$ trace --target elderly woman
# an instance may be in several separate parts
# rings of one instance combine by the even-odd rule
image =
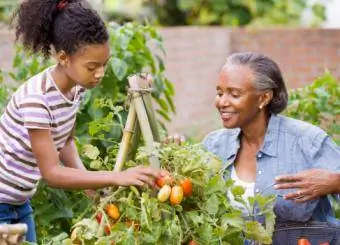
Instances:
[[[316,200],[298,203],[293,200],[287,200],[283,198],[287,191],[271,188],[275,182],[275,177],[284,174],[291,174],[313,168],[327,169],[331,171],[340,171],[340,150],[323,130],[305,122],[279,115],[286,107],[288,98],[286,87],[280,69],[274,61],[264,55],[252,53],[237,53],[230,56],[221,70],[216,89],[216,95],[215,104],[220,114],[224,129],[219,130],[211,133],[204,139],[203,144],[208,150],[220,157],[225,165],[227,176],[234,179],[238,185],[244,185],[247,197],[258,193],[265,194],[274,194],[278,195],[275,207],[277,217],[276,224],[276,231],[273,238],[273,244],[286,245],[297,244],[297,239],[303,236],[308,236],[312,245],[324,242],[336,244],[337,237],[340,236],[336,229],[327,231],[323,228],[340,227],[340,222],[334,218],[331,206],[327,196],[323,196]],[[300,226],[309,227],[319,227],[319,229],[299,229]]]

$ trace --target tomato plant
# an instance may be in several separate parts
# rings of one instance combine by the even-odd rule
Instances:
[[[273,197],[256,197],[253,199],[261,201],[258,212],[266,214],[266,228],[254,219],[258,213],[250,214],[248,221],[244,219],[240,210],[230,205],[228,197],[225,193],[233,188],[233,181],[226,181],[221,177],[222,163],[210,153],[202,149],[200,145],[187,145],[182,146],[172,145],[161,147],[157,146],[157,154],[160,158],[161,167],[170,173],[174,181],[174,186],[164,185],[158,192],[154,189],[130,187],[120,187],[115,189],[99,201],[91,217],[84,218],[75,224],[73,228],[78,228],[77,237],[83,244],[109,244],[113,242],[117,245],[134,244],[196,244],[217,245],[221,242],[236,245],[242,245],[245,239],[251,239],[266,244],[271,243],[271,238],[275,217],[272,209]],[[135,161],[128,161],[125,166],[129,167],[148,164],[148,157],[150,153],[144,148],[140,146]],[[179,180],[190,180],[192,188],[191,195],[184,197],[184,192]],[[110,215],[106,208],[111,204],[115,204],[120,214],[119,219]],[[166,189],[166,193],[160,201],[158,194]],[[98,212],[102,214],[101,223],[97,219]],[[170,191],[170,202],[164,196],[168,196]],[[106,227],[110,227],[109,233]]]

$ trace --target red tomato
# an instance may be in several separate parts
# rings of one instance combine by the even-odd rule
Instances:
[[[106,207],[106,211],[109,217],[115,220],[119,219],[120,215],[118,207],[114,204],[108,204]]]
[[[165,185],[167,184],[168,185],[172,185],[173,181],[173,178],[169,175],[165,175],[167,176],[163,176],[156,179],[156,182],[155,182],[158,187],[161,188]]]
[[[310,245],[309,240],[305,238],[300,238],[298,241],[298,245]]]
[[[182,187],[183,191],[183,195],[186,197],[191,195],[192,193],[192,183],[190,179],[183,179],[185,180],[180,181],[180,186]]]
[[[170,203],[173,205],[177,205],[181,203],[183,199],[183,190],[181,186],[175,185],[177,186],[172,187],[171,193],[170,196]]]
[[[106,235],[109,236],[111,232],[111,230],[109,226],[107,224],[104,229]]]
[[[199,245],[199,243],[194,240],[191,240],[188,245]]]

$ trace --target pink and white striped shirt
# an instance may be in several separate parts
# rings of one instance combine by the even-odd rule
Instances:
[[[51,75],[51,67],[36,75],[20,86],[10,100],[3,115],[0,117],[0,203],[20,204],[32,197],[36,190],[37,183],[41,176],[40,172],[33,154],[29,137],[28,129],[49,129],[58,152],[63,148],[74,126],[78,109],[85,91],[84,87],[78,86],[75,87],[74,99],[70,100],[63,95],[56,85]]]

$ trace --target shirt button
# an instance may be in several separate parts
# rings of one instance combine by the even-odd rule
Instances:
[[[259,169],[258,174],[261,175],[262,173],[261,169],[260,171]]]
[[[260,154],[259,152],[257,155],[258,158],[261,158],[262,156],[261,152]]]
[[[257,187],[255,191],[257,193],[259,193],[259,189]]]

